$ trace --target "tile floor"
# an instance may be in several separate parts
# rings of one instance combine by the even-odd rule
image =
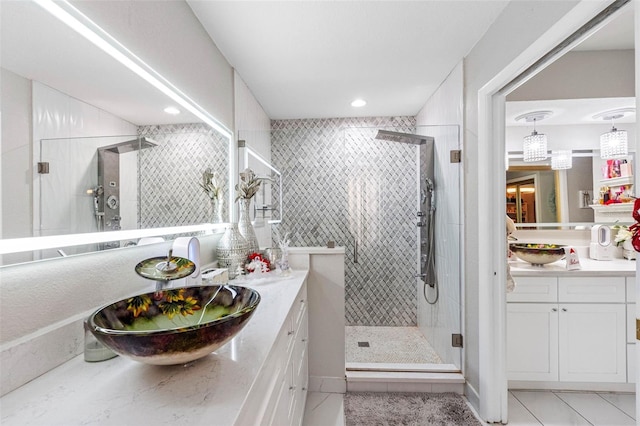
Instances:
[[[561,426],[568,425],[601,425],[606,426],[635,425],[635,395],[627,393],[584,392],[529,391],[513,390],[509,392],[509,426],[542,425],[548,426],[553,425]],[[311,392],[308,395],[303,426],[345,426],[344,414],[343,395]]]
[[[607,426],[636,425],[635,394],[629,393],[583,392],[537,391],[511,390],[509,394],[509,426],[538,425],[600,425]]]
[[[396,363],[439,364],[443,362],[417,327],[394,327],[378,326],[374,327],[364,326],[346,326],[345,331],[346,363]]]

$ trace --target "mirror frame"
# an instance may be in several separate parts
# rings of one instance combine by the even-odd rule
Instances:
[[[33,0],[40,6],[130,70],[225,137],[229,144],[229,186],[234,187],[236,174],[234,157],[235,145],[233,132],[151,67],[130,51],[113,37],[68,2],[55,2],[51,0]],[[53,236],[0,239],[0,255],[88,244],[155,236],[172,235],[181,233],[208,232],[224,228],[227,223],[207,224],[161,228],[152,228],[122,231],[102,232]],[[234,191],[229,191],[230,207],[234,204]],[[229,221],[233,215],[233,209],[229,209]],[[0,268],[13,265],[0,265]]]

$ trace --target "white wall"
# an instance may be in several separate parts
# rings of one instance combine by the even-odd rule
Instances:
[[[212,41],[186,2],[154,0],[147,1],[79,1],[73,0],[72,4],[178,88],[214,117],[229,128],[233,129],[233,71],[231,67]]]
[[[480,387],[479,319],[479,280],[484,279],[478,253],[488,248],[479,240],[480,229],[486,228],[487,224],[480,222],[478,212],[479,198],[487,195],[487,188],[479,187],[480,177],[486,173],[485,165],[478,161],[480,150],[484,148],[478,145],[479,126],[478,107],[478,91],[490,81],[565,14],[579,2],[573,1],[540,2],[536,1],[520,1],[509,3],[484,36],[474,47],[464,61],[464,149],[465,185],[464,194],[465,204],[464,213],[465,219],[464,236],[465,301],[465,376],[467,380],[467,396],[475,407],[479,409],[479,400],[484,396],[479,394]]]
[[[451,347],[451,333],[462,333],[460,321],[460,313],[463,308],[462,290],[462,277],[463,269],[460,263],[460,258],[463,228],[462,209],[457,209],[453,212],[446,209],[436,207],[436,233],[443,233],[444,238],[437,238],[436,255],[436,270],[440,294],[438,302],[434,305],[429,304],[424,300],[422,284],[418,284],[417,292],[418,316],[418,326],[444,362],[452,363],[461,368],[461,349]],[[416,116],[416,123],[418,127],[422,125],[457,125],[456,133],[463,127],[463,63],[460,62]],[[437,189],[436,198],[438,206],[462,206],[462,187],[461,182],[462,164],[449,164],[449,151],[463,146],[462,141],[457,140],[460,133],[434,135],[427,129],[423,129],[424,133],[435,136],[436,156],[435,180]]]
[[[31,117],[32,113],[31,94],[31,81],[2,68],[1,73],[1,104],[0,109],[2,113],[1,146],[2,161],[0,170],[2,177],[2,205],[1,234],[2,238],[12,238],[32,236],[32,204],[31,187],[32,177],[31,160],[32,156],[31,139]],[[31,253],[3,255],[3,262],[13,263],[32,260]]]

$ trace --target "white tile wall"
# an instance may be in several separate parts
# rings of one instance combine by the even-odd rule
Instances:
[[[30,186],[31,176],[31,81],[1,68],[1,88],[0,92],[2,117],[1,136],[1,173],[2,195],[0,232],[3,238],[10,238],[30,236],[32,231]],[[31,253],[19,253],[2,256],[2,262],[17,263],[32,260]]]
[[[86,190],[97,185],[97,147],[127,140],[127,138],[82,138],[95,136],[136,135],[138,127],[117,117],[38,82],[34,80],[32,84],[33,102],[33,164],[40,162],[41,139],[68,138],[64,140],[42,142],[42,161],[50,161],[50,175],[39,175],[34,171],[34,201],[33,216],[34,235],[48,235],[94,231],[96,229],[93,215],[92,198],[86,194]],[[137,186],[129,185],[130,193],[123,193],[123,199],[137,199]],[[136,176],[138,164],[134,161],[127,161],[130,167],[137,167],[128,174]],[[129,223],[136,220],[135,215],[125,221]],[[69,204],[59,200],[73,200]]]

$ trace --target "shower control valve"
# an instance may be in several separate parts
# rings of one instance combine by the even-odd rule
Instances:
[[[427,215],[424,212],[420,211],[417,212],[417,217],[423,217]]]
[[[420,221],[418,222],[417,222],[416,226],[419,227],[423,227],[427,225],[424,222]]]

